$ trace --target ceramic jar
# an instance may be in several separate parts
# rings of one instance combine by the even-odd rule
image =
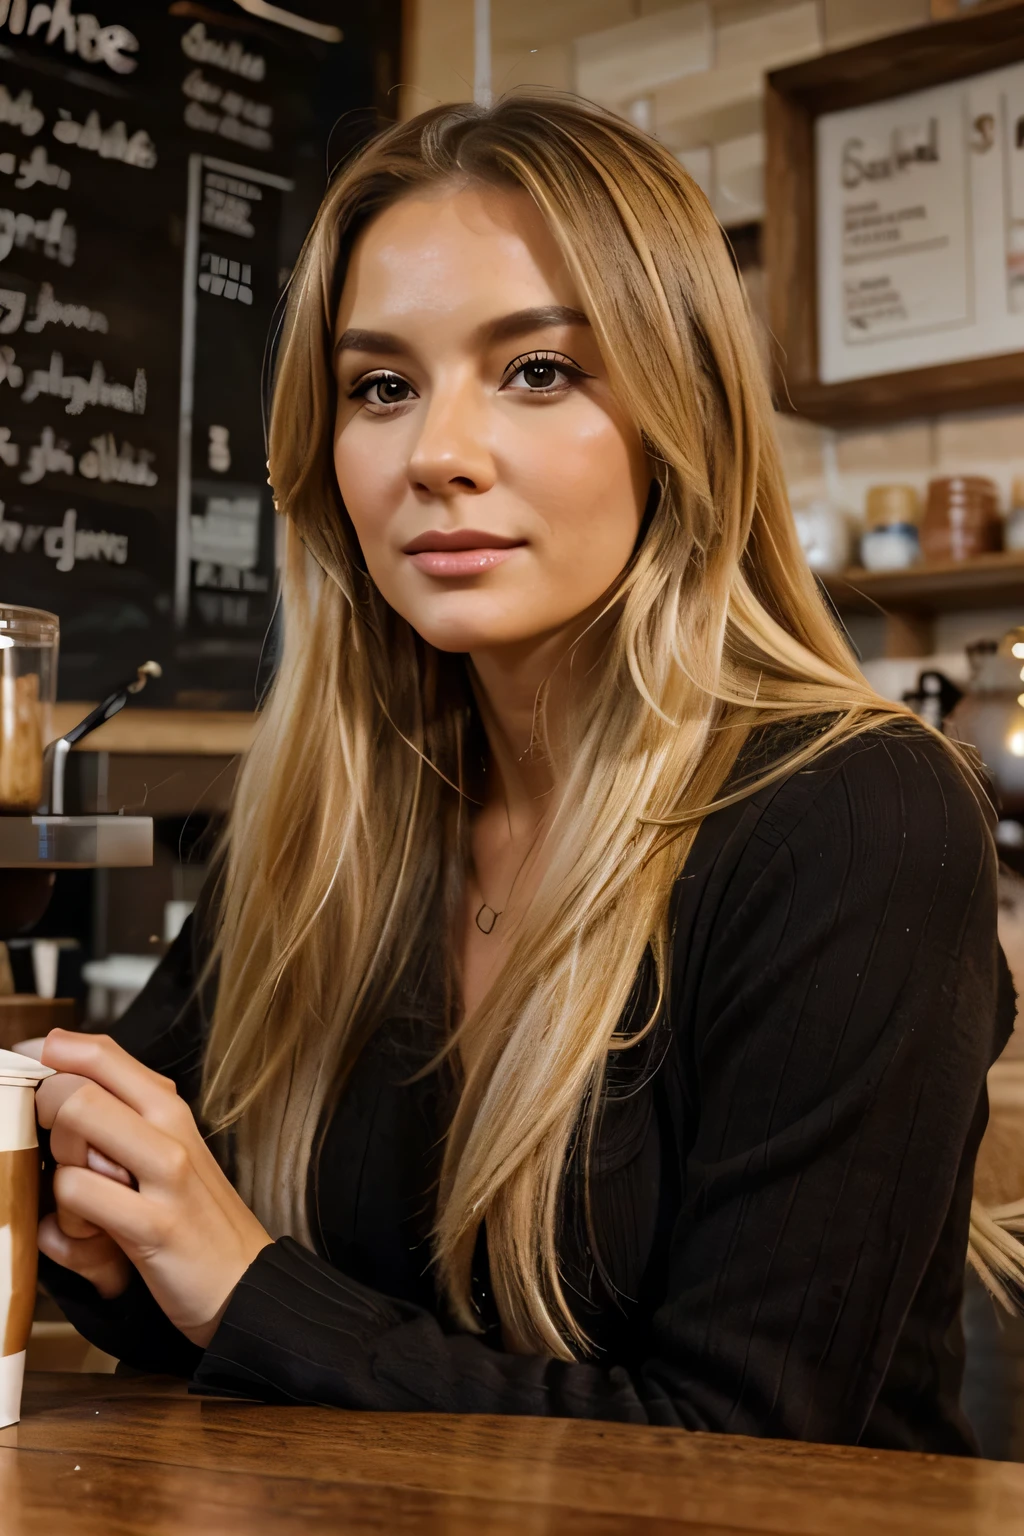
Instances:
[[[1013,483],[1011,495],[1011,505],[1004,527],[1004,543],[1007,550],[1019,551],[1024,550],[1024,477],[1016,477]]]
[[[920,500],[914,486],[900,484],[874,486],[868,491],[865,507],[866,530],[861,540],[861,561],[870,570],[902,569],[916,564],[922,558],[917,527],[920,517]]]
[[[926,559],[933,561],[963,561],[980,554],[999,550],[1002,545],[1002,523],[999,511],[997,487],[992,480],[981,476],[949,476],[932,480],[929,484],[925,513],[921,526],[921,543]]]
[[[850,558],[850,533],[846,515],[843,510],[823,500],[814,500],[806,508],[794,508],[794,518],[800,543],[812,571],[823,573],[838,573],[848,565]]]

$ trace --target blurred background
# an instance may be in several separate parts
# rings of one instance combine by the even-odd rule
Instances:
[[[0,1046],[59,1024],[112,1023],[137,993],[193,908],[273,664],[276,536],[262,430],[270,347],[287,279],[331,168],[381,124],[445,101],[489,101],[519,87],[579,91],[657,135],[704,190],[737,255],[775,395],[779,441],[800,538],[840,623],[874,686],[980,750],[999,805],[1001,935],[1020,990],[1024,978],[1024,5],[1002,0],[470,0],[298,0],[278,7],[263,0],[0,0],[0,807],[16,818],[42,807],[88,818],[153,818],[153,863],[80,858],[56,874],[33,922],[8,917],[0,954]],[[989,1455],[1024,1456],[1024,1341],[971,1289],[968,1406]],[[980,1192],[996,1203],[1024,1194],[1024,1050],[1017,1035],[990,1080],[994,1116],[979,1171]],[[66,735],[102,700],[119,700],[67,756],[62,806],[33,748]],[[98,1362],[44,1303],[34,1338],[34,1363]],[[121,712],[136,668],[151,658],[160,670]],[[57,631],[20,610],[57,615]]]

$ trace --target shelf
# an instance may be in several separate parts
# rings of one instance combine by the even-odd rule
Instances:
[[[246,712],[223,712],[187,710],[162,710],[135,708],[129,703],[123,710],[85,739],[77,750],[123,754],[213,756],[233,756],[245,752],[251,743],[256,723],[256,715]],[[61,702],[55,706],[53,714],[54,734],[60,736],[70,729],[95,706],[87,702]]]
[[[946,612],[1020,606],[1024,622],[1024,550],[983,555],[961,562],[935,562],[895,571],[872,571],[858,567],[820,578],[837,609],[843,614],[884,614],[890,610],[926,619]]]

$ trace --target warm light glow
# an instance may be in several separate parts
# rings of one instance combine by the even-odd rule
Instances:
[[[1014,643],[1011,649],[1011,654],[1018,659],[1024,659],[1024,642],[1017,641],[1019,642]]]
[[[1024,757],[1024,730],[1015,730],[1009,737],[1007,743],[1008,748],[1011,754],[1018,757]]]
[[[14,647],[15,641],[12,636],[4,634],[0,634],[0,650],[6,650]]]

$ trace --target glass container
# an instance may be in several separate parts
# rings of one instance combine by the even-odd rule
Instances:
[[[11,605],[0,605],[0,813],[22,813],[36,811],[42,797],[43,751],[52,736],[52,709],[55,700],[59,643],[59,622],[57,616],[46,611]]]
[[[975,671],[967,691],[946,720],[946,734],[975,745],[993,779],[999,798],[1000,813],[1004,816],[1018,816],[1024,813],[1024,626],[1010,630],[993,650],[976,650]]]

